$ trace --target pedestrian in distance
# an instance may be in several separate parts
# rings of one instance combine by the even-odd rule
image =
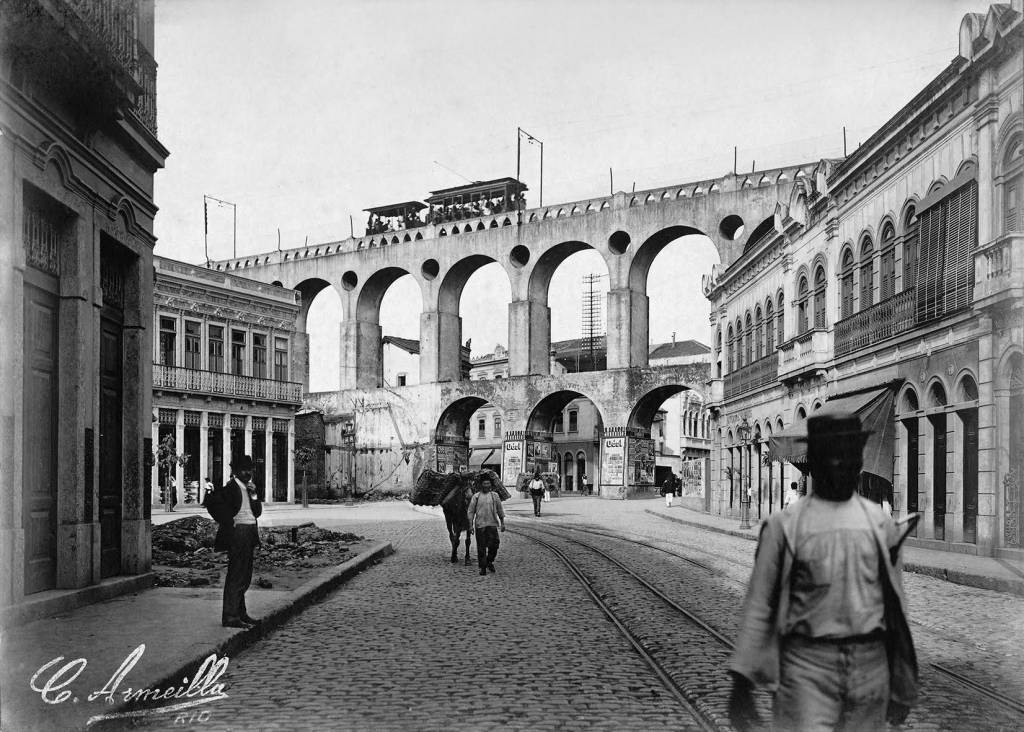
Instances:
[[[536,469],[533,476],[528,485],[529,492],[532,498],[535,516],[541,516],[541,503],[546,489],[546,485],[540,474],[540,470]]]
[[[664,499],[666,508],[671,508],[675,491],[674,482],[670,475],[663,483],[661,487],[660,492]]]
[[[917,514],[902,522],[893,521],[878,505],[855,493],[862,466],[862,451],[867,437],[856,414],[841,413],[809,417],[807,424],[808,461],[815,492],[763,522],[734,652],[728,668],[733,680],[728,712],[733,726],[742,732],[760,726],[752,692],[756,684],[774,691],[774,730],[842,730],[853,732],[881,730],[904,721],[917,696],[917,663],[905,609],[898,549],[916,522]]]
[[[231,461],[232,475],[223,487],[208,493],[204,505],[219,526],[214,545],[215,549],[228,552],[227,574],[225,579],[222,610],[222,626],[236,628],[249,628],[259,622],[246,612],[245,593],[252,580],[254,551],[260,542],[257,521],[262,512],[262,501],[252,480],[254,469],[253,459],[248,455],[243,455]]]
[[[495,572],[494,562],[500,544],[499,531],[505,532],[504,512],[500,496],[493,492],[491,480],[487,478],[482,478],[480,492],[473,495],[467,510],[467,515],[470,527],[474,529],[476,538],[479,574],[486,575],[487,571]]]
[[[785,498],[785,507],[787,508],[797,502],[800,498],[800,494],[798,490],[798,485],[795,481],[790,483],[790,487],[787,491]]]

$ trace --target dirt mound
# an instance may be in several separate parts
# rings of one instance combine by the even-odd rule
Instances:
[[[333,531],[308,523],[296,526],[264,527],[259,528],[261,544],[255,551],[253,587],[291,589],[315,574],[317,570],[345,562],[353,556],[352,546],[366,541],[363,537],[350,533]],[[214,551],[213,546],[218,524],[201,516],[191,516],[153,527],[153,562],[157,586],[192,587],[221,585],[227,562],[227,553]]]

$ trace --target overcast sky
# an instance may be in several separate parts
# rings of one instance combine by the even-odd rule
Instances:
[[[517,125],[544,142],[544,197],[546,204],[607,194],[611,166],[616,190],[643,189],[724,174],[732,169],[734,145],[739,147],[739,169],[764,168],[841,155],[844,124],[851,150],[896,112],[956,55],[959,23],[965,12],[985,12],[987,4],[960,0],[618,1],[475,2],[212,0],[156,0],[156,47],[160,138],[172,154],[155,179],[157,254],[192,262],[204,262],[202,200],[205,193],[237,204],[237,254],[274,250],[279,232],[284,248],[348,237],[350,214],[360,235],[368,206],[423,198],[431,190],[515,174]],[[711,342],[700,278],[718,259],[708,240],[691,236],[670,246],[658,257],[649,280],[652,343],[679,337]],[[494,263],[472,277],[463,296],[464,338],[472,338],[474,355],[506,342],[508,281]],[[605,270],[601,258],[581,252],[558,269],[550,291],[553,339],[579,337],[581,275]],[[336,368],[337,297],[328,291],[314,302],[315,388],[333,388]],[[404,277],[387,294],[380,317],[386,333],[418,338],[418,289]],[[209,256],[216,259],[232,256],[231,209],[210,208]],[[527,205],[538,204],[538,150],[524,145],[523,179],[531,189]]]

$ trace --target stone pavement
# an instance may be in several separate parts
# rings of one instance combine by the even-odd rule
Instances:
[[[239,729],[236,704],[259,711],[254,728],[290,729],[305,726],[281,714],[283,701],[295,697],[310,709],[319,728],[436,728],[447,706],[400,702],[454,696],[468,709],[479,694],[508,701],[488,704],[488,718],[448,725],[465,729],[549,727],[554,714],[563,728],[601,727],[600,720],[618,720],[620,728],[664,728],[680,709],[666,706],[663,690],[647,681],[650,673],[616,645],[622,643],[577,586],[537,546],[505,533],[496,576],[478,577],[474,568],[448,564],[445,528],[436,518],[401,501],[350,506],[268,507],[263,524],[313,522],[388,542],[399,554],[353,580],[236,658],[258,636],[219,627],[219,590],[156,588],[6,630],[2,637],[1,729],[71,729],[108,708],[102,701],[84,702],[87,693],[101,688],[131,651],[144,642],[147,650],[119,688],[179,684],[184,667],[214,652],[230,655],[228,700],[211,703],[204,727]],[[921,650],[946,663],[968,663],[967,671],[990,680],[990,685],[1024,698],[1024,674],[1020,662],[1024,617],[1020,598],[922,577],[907,584],[915,635]],[[665,509],[661,499],[614,502],[591,498],[556,498],[535,519],[528,499],[512,499],[505,504],[510,526],[534,522],[600,528],[705,554],[716,563],[738,599],[749,576],[753,550],[754,531],[740,533],[733,522],[677,507]],[[64,657],[37,680],[37,687],[67,663],[81,657],[88,662],[81,676],[67,686],[80,698],[46,706],[27,686],[30,678],[47,660]],[[962,571],[970,559],[971,578],[1007,579],[997,561],[911,548],[906,558],[936,572]],[[250,592],[252,614],[289,616],[303,592]],[[377,660],[396,647],[400,655],[383,668]],[[156,512],[154,524],[188,514]],[[302,673],[291,673],[289,663],[303,658]],[[439,665],[417,664],[417,659],[439,658]],[[358,699],[380,699],[382,711]],[[320,704],[328,713],[348,716],[316,716]],[[484,624],[476,635],[470,630],[476,622]],[[610,660],[623,666],[604,670]],[[71,666],[56,686],[77,669]],[[929,702],[941,708],[942,697]]]

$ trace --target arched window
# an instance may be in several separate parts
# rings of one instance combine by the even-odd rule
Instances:
[[[730,373],[736,370],[736,354],[735,333],[732,325],[730,324],[728,328],[727,339],[727,347],[728,351],[727,356],[728,369]]]
[[[903,265],[902,290],[907,291],[917,286],[917,270],[919,254],[918,249],[918,220],[915,207],[910,205],[906,212],[903,223],[904,228],[903,235]]]
[[[895,230],[891,223],[887,222],[882,230],[880,245],[881,254],[880,267],[880,301],[885,300],[895,294]]]
[[[872,239],[866,236],[861,243],[860,254],[860,265],[859,269],[860,281],[860,286],[859,290],[860,298],[859,310],[864,311],[873,305],[873,275],[874,271],[873,262],[874,249]]]
[[[764,337],[763,330],[764,326],[763,319],[763,314],[760,306],[757,306],[755,312],[755,324],[754,328],[755,340],[755,358],[759,360],[764,357]]]
[[[797,313],[797,335],[802,334],[809,330],[808,305],[809,286],[806,276],[801,276],[798,284],[796,301]]]
[[[1018,135],[1007,147],[1007,152],[1003,160],[1003,233],[1018,232],[1024,230],[1024,215],[1022,215],[1022,178],[1024,178],[1024,144]]]
[[[736,332],[736,369],[742,368],[745,363],[743,359],[744,357],[744,345],[743,347],[744,336],[742,319],[738,317],[735,324]]]
[[[813,303],[814,309],[814,327],[820,329],[826,328],[826,277],[824,267],[820,266],[815,270],[814,281]]]
[[[775,352],[775,325],[773,315],[773,305],[770,298],[765,304],[766,342],[766,351],[769,356]]]
[[[854,311],[854,257],[851,249],[848,248],[843,251],[840,280],[841,284],[841,318],[847,318],[853,315]]]
[[[752,318],[750,312],[748,311],[745,317],[745,331],[744,344],[745,364],[750,364],[753,360],[753,335]]]
[[[779,346],[785,342],[784,311],[784,294],[779,291],[777,298],[777,309],[776,316],[777,324],[776,345]]]

